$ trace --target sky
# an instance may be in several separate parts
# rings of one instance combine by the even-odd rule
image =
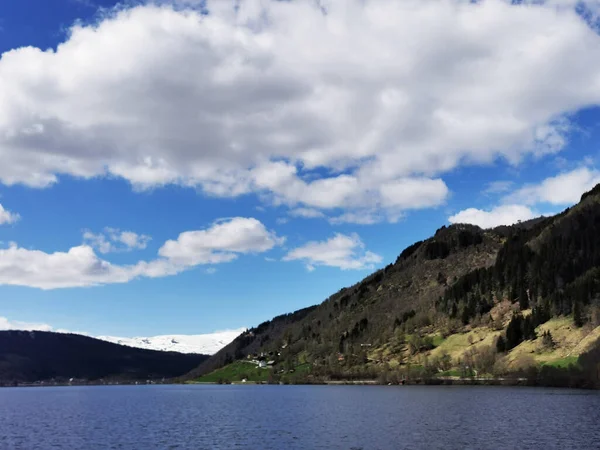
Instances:
[[[16,328],[77,331],[93,335],[132,336],[203,333],[254,326],[274,316],[314,304],[393,261],[406,246],[432,235],[443,224],[472,223],[485,228],[555,213],[577,202],[582,193],[600,182],[600,1],[333,0],[170,0],[117,3],[111,0],[21,0],[0,2],[0,329]]]

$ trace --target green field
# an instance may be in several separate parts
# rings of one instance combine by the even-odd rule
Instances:
[[[562,358],[550,361],[547,362],[542,365],[545,365],[550,366],[558,368],[567,368],[572,365],[574,366],[578,366],[578,356],[570,356],[568,357]]]
[[[238,383],[245,379],[247,383],[257,383],[268,382],[273,373],[274,368],[258,368],[256,365],[246,361],[236,361],[228,365],[196,379],[191,382],[197,383]],[[310,363],[304,363],[295,367],[293,371],[288,373],[276,375],[276,379],[288,383],[293,383],[303,379],[310,373],[312,366]]]
[[[254,364],[244,361],[236,361],[220,369],[218,369],[212,372],[194,380],[195,382],[216,383],[241,382],[241,380],[245,378],[249,382],[265,382],[269,379],[269,375],[272,373],[272,369],[268,368],[259,368]]]
[[[443,344],[445,340],[445,338],[441,335],[438,334],[433,337],[433,344],[434,348],[436,348]]]
[[[288,375],[292,375],[297,378],[306,376],[311,373],[312,365],[309,363],[304,363],[295,367],[293,373]]]
[[[439,373],[438,376],[442,376],[446,377],[447,376],[460,377],[462,376],[460,371],[457,369],[453,369],[449,370],[442,372]]]

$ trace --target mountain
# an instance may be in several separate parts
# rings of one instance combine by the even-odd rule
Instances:
[[[593,372],[600,336],[600,185],[582,196],[580,203],[553,217],[543,217],[514,225],[485,230],[472,225],[460,224],[441,227],[431,238],[414,244],[402,251],[395,262],[331,296],[319,305],[275,318],[248,330],[187,375],[186,379],[197,379],[232,363],[265,358],[273,361],[272,380],[325,380],[330,379],[416,377],[421,379],[472,374],[499,376],[533,373],[538,381],[560,376],[555,369],[574,370],[568,378],[580,380],[577,370]],[[600,377],[599,370],[590,383]]]
[[[231,342],[239,335],[247,329],[241,328],[236,330],[229,330],[217,332],[209,334],[193,335],[165,335],[150,337],[141,337],[127,338],[107,336],[98,336],[97,339],[131,347],[153,350],[176,352],[189,354],[194,353],[207,355],[211,355],[217,352]]]
[[[415,243],[403,251],[395,262],[369,276],[362,281],[331,296],[320,305],[277,317],[249,330],[201,365],[192,375],[201,374],[222,366],[234,359],[238,359],[265,349],[270,351],[285,346],[286,352],[295,354],[305,351],[324,357],[339,353],[340,347],[354,343],[371,343],[375,340],[384,341],[390,338],[396,323],[421,305],[430,305],[443,294],[448,285],[474,268],[491,266],[502,244],[501,236],[492,232],[486,232],[470,224],[440,228],[429,241]]]
[[[81,335],[36,331],[0,331],[0,384],[24,383],[49,380],[66,381],[72,378],[82,381],[113,380],[123,381],[170,378],[184,374],[209,357],[206,355],[186,354],[138,349],[115,344]]]

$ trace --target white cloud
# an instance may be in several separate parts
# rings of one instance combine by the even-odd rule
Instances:
[[[483,228],[492,228],[501,225],[511,225],[521,221],[525,221],[540,216],[528,207],[523,205],[501,205],[488,210],[483,210],[475,208],[469,208],[459,212],[448,219],[450,223],[465,223],[477,225]]]
[[[151,237],[146,235],[141,235],[131,231],[123,231],[112,229],[110,229],[111,237],[115,242],[119,242],[125,245],[129,249],[145,249],[148,243],[151,239]]]
[[[20,219],[20,216],[7,210],[0,204],[0,225],[6,224],[10,224],[14,223]]]
[[[316,1],[208,0],[209,16],[192,10],[148,5],[122,9],[92,25],[74,26],[65,42],[53,52],[30,47],[5,52],[0,60],[0,183],[44,187],[56,182],[62,173],[78,177],[115,176],[129,180],[137,190],[171,184],[198,187],[210,195],[235,196],[252,192],[288,206],[355,213],[371,207],[373,214],[391,221],[407,210],[441,205],[448,193],[441,176],[461,164],[489,163],[501,156],[516,164],[524,155],[558,152],[565,144],[569,130],[568,114],[600,102],[600,37],[574,9],[583,5],[596,12],[597,1],[554,0],[517,5],[505,0],[469,1],[370,0],[322,1],[326,15]]]
[[[100,253],[104,254],[112,252],[116,250],[112,243],[108,240],[104,234],[96,234],[89,231],[85,231],[83,235],[83,239],[84,243],[98,250]]]
[[[36,323],[17,321],[12,321],[5,317],[0,317],[0,331],[9,330],[14,330],[33,331],[31,330],[40,331],[53,331],[53,327],[47,324],[40,323]]]
[[[134,267],[116,266],[97,257],[92,248],[87,246],[74,247],[66,252],[47,253],[37,250],[31,250],[19,247],[13,243],[9,248],[0,250],[0,284],[9,285],[18,285],[49,289],[69,287],[77,287],[110,283],[121,283],[129,281],[136,276]]]
[[[312,271],[318,266],[323,266],[336,267],[345,270],[373,269],[374,265],[382,262],[382,257],[372,252],[364,250],[364,245],[357,234],[345,235],[337,232],[333,237],[325,241],[312,241],[302,246],[291,250],[282,260],[289,261],[299,260],[305,262],[308,271]]]
[[[206,230],[193,231],[181,233],[177,240],[169,240],[159,249],[159,257],[151,261],[141,261],[131,265],[116,265],[98,257],[90,246],[84,245],[72,248],[66,252],[47,253],[39,250],[32,250],[20,247],[12,242],[8,248],[0,249],[0,285],[14,285],[48,289],[91,286],[115,283],[125,283],[140,277],[148,277],[152,278],[173,275],[198,265],[223,263],[234,260],[240,254],[265,252],[284,241],[266,228],[256,219],[237,217],[216,223]]]
[[[483,190],[483,194],[490,195],[504,193],[510,191],[515,182],[508,180],[504,180],[502,181],[496,181],[488,183],[487,187]]]
[[[444,182],[440,179],[412,178],[408,179],[399,179],[382,184],[380,188],[380,193],[384,206],[401,210],[426,208],[439,205],[441,201],[447,197],[448,193],[448,189]]]
[[[108,227],[104,229],[104,233],[94,233],[88,230],[83,234],[84,243],[96,249],[103,254],[121,251],[131,251],[137,249],[145,249],[151,237],[146,235],[140,234],[130,231],[122,231],[118,229]]]
[[[329,218],[329,222],[334,225],[348,223],[362,225],[369,225],[381,222],[385,219],[380,215],[371,211],[361,211],[357,212],[350,212]],[[390,219],[390,221],[396,221],[391,219]]]
[[[86,332],[80,331],[73,331],[59,328],[55,328],[49,324],[33,322],[29,322],[10,320],[8,318],[0,316],[0,331],[12,330],[31,331],[41,331],[61,333],[71,333],[83,335],[90,335]]]
[[[496,206],[488,210],[469,208],[458,213],[448,218],[450,223],[468,223],[477,225],[483,228],[488,228],[500,225],[510,225],[522,221],[528,220],[541,215],[538,211],[544,205],[566,206],[579,202],[582,194],[596,186],[600,181],[600,172],[596,169],[585,167],[581,167],[571,171],[561,173],[555,176],[549,177],[537,184],[529,184],[505,196],[502,200],[504,204]],[[506,190],[502,181],[497,190],[493,183],[489,186],[499,192]]]
[[[177,240],[169,240],[159,249],[159,255],[177,264],[189,266],[200,264],[218,263],[230,261],[236,258],[238,254],[259,253],[267,251],[278,245],[282,245],[285,239],[277,237],[275,233],[267,230],[261,222],[255,219],[238,217],[225,221],[215,223],[210,229],[184,232],[180,234]]]
[[[538,184],[527,185],[506,197],[504,201],[509,202],[524,203],[522,204],[531,205],[541,203],[548,203],[554,205],[567,205],[577,203],[583,193],[593,188],[596,184],[600,183],[600,171],[586,167],[582,167],[571,171],[562,173],[556,176],[547,178]]]
[[[363,177],[359,174],[343,174],[307,181],[301,178],[296,167],[288,163],[280,162],[265,163],[250,171],[246,189],[259,191],[268,190],[271,194],[272,201],[277,204],[286,204],[292,206],[300,204],[306,206],[293,208],[289,213],[301,215],[311,214],[316,217],[317,212],[324,216],[319,209],[330,210],[341,208],[352,210],[372,210],[371,215],[383,215],[377,211],[383,211],[388,219],[392,221],[404,210],[425,208],[442,204],[448,194],[448,188],[441,179],[431,179],[424,177],[403,177],[384,182],[371,174]]]
[[[293,217],[310,218],[321,218],[325,215],[320,211],[316,209],[312,208],[304,208],[299,208],[293,209],[289,211],[289,215]]]

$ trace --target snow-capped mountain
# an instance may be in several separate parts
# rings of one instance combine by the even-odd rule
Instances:
[[[183,353],[194,353],[212,355],[228,344],[232,341],[246,329],[241,327],[240,329],[219,331],[211,334],[189,335],[166,335],[150,337],[140,337],[128,338],[108,336],[97,336],[97,338],[106,341],[128,346],[154,350],[167,351],[173,351]]]

